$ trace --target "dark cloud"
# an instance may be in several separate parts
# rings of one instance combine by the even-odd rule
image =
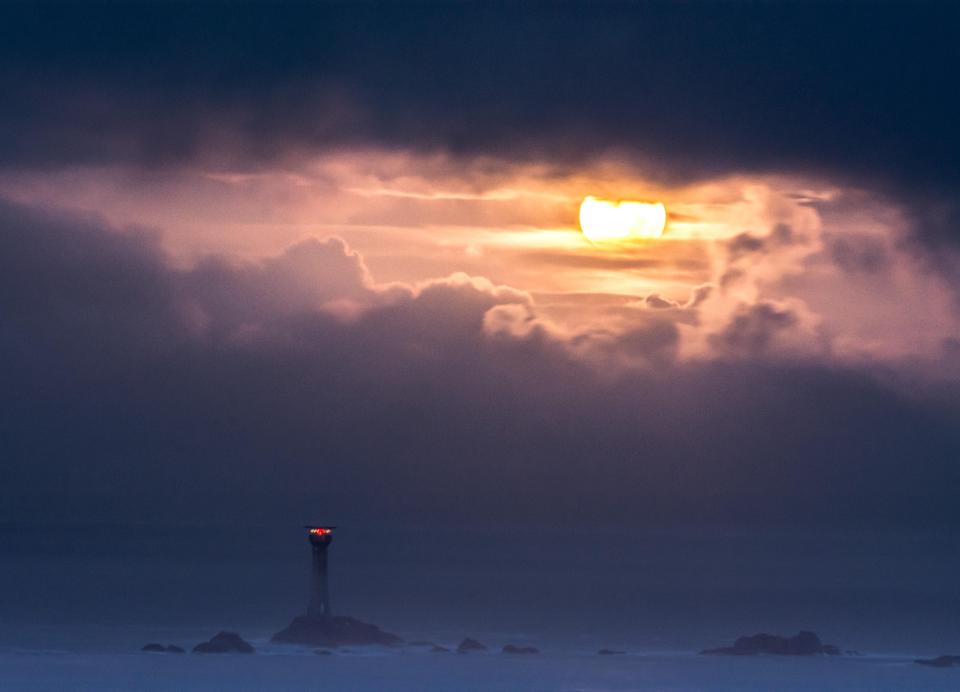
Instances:
[[[750,356],[761,356],[767,352],[777,334],[794,326],[798,322],[795,314],[788,309],[780,307],[770,302],[762,302],[752,305],[744,305],[735,313],[727,326],[718,334],[711,336],[711,343],[722,353]]]
[[[745,276],[745,272],[742,269],[730,268],[725,271],[721,276],[719,281],[721,288],[725,287],[737,281]]]
[[[763,238],[759,238],[749,233],[741,233],[730,240],[727,244],[729,255],[731,259],[736,259],[744,255],[762,251],[765,247],[765,242]]]
[[[829,254],[838,267],[845,271],[872,274],[884,273],[892,267],[892,259],[885,243],[880,239],[868,236],[859,236],[849,233],[832,240],[829,245]]]
[[[789,245],[794,241],[795,237],[794,230],[789,224],[779,223],[774,226],[771,235],[772,239],[779,245]]]
[[[561,165],[613,150],[669,179],[748,171],[820,173],[886,192],[913,206],[918,228],[929,238],[956,238],[960,98],[944,86],[960,64],[960,50],[953,34],[960,11],[954,3],[896,4],[581,4],[501,3],[414,7],[389,3],[340,4],[8,3],[0,11],[0,85],[7,104],[0,116],[0,149],[3,166],[46,166],[89,162],[177,165],[204,156],[209,164],[252,164],[314,149],[369,144],[499,158],[549,160]]]
[[[711,284],[704,284],[697,286],[691,291],[691,295],[684,307],[687,308],[696,308],[711,296],[715,287]]]
[[[651,293],[645,297],[644,302],[647,306],[656,309],[664,309],[675,308],[679,306],[679,304],[672,300],[665,299],[656,293]]]
[[[902,396],[869,374],[814,365],[788,367],[757,358],[685,364],[676,362],[677,325],[659,318],[608,339],[608,359],[634,358],[648,365],[619,373],[570,355],[568,345],[537,323],[527,295],[462,275],[387,291],[369,285],[361,259],[337,240],[304,243],[269,261],[239,266],[210,258],[187,270],[171,267],[150,233],[111,231],[96,221],[0,205],[0,440],[0,519],[265,519],[300,521],[318,511],[345,521],[397,518],[458,524],[516,520],[614,522],[630,525],[708,521],[772,525],[960,523],[956,500],[960,485],[957,397]],[[723,347],[755,353],[793,318],[772,306],[760,305],[744,311],[720,337]],[[522,317],[523,330],[485,332],[490,309]],[[341,297],[363,309],[342,310]]]

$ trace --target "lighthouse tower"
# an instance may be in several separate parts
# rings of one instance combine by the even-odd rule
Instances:
[[[321,619],[331,617],[328,580],[328,560],[327,555],[329,546],[332,541],[333,526],[306,526],[311,547],[312,555],[310,598],[307,614],[310,618]]]
[[[276,643],[321,646],[327,647],[351,645],[375,645],[394,646],[402,642],[401,638],[374,625],[346,615],[333,616],[330,606],[328,580],[328,549],[332,541],[334,526],[307,525],[306,529],[312,555],[310,595],[309,605],[306,613],[295,617],[287,627],[273,635],[271,641]]]

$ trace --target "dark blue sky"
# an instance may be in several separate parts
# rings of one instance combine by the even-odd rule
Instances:
[[[950,83],[959,55],[952,31],[959,17],[953,4],[778,3],[682,4],[642,3],[326,4],[178,3],[14,3],[4,7],[2,79],[8,102],[3,114],[3,160],[6,165],[130,157],[150,164],[189,158],[202,148],[212,119],[247,136],[238,154],[267,158],[285,148],[353,139],[373,139],[403,146],[567,158],[592,154],[598,146],[622,147],[656,159],[670,174],[693,175],[736,169],[819,168],[945,190],[958,181],[957,143],[952,133],[960,105]],[[323,118],[329,94],[348,95],[362,107],[362,117]]]

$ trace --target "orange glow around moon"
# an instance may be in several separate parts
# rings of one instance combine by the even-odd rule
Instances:
[[[609,242],[659,238],[663,233],[666,222],[666,209],[662,203],[647,203],[632,201],[623,201],[615,202],[587,196],[581,204],[579,214],[580,225],[584,236],[592,242]]]

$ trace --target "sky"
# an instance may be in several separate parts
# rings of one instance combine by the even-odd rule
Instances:
[[[451,525],[783,526],[954,527],[960,522],[960,140],[960,98],[951,82],[960,62],[953,5],[783,4],[214,4],[10,3],[0,8],[0,473],[0,521],[302,521],[319,510],[340,522],[398,521]],[[578,209],[585,196],[664,203],[668,218],[661,238],[593,244],[579,230]]]

